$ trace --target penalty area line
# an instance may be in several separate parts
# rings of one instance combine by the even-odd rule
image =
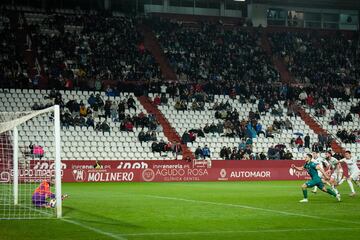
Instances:
[[[169,232],[141,233],[123,234],[123,236],[155,236],[160,235],[158,236],[165,235],[202,235],[223,234],[231,234],[252,233],[272,233],[301,232],[322,231],[337,231],[356,230],[360,230],[360,228],[308,228],[300,229],[302,228],[297,228],[295,229],[268,229],[260,230],[262,229],[256,230],[244,230],[230,231],[232,230],[226,231],[205,231],[183,232]]]
[[[239,208],[254,210],[279,214],[291,216],[301,217],[322,220],[326,220],[332,222],[344,223],[349,224],[349,223],[354,224],[356,224],[360,225],[360,222],[351,221],[334,219],[329,218],[310,215],[290,212],[271,209],[257,207],[253,207],[251,206],[238,204],[224,203],[215,202],[199,200],[188,199],[182,198],[172,197],[153,195],[141,195],[143,196],[152,198],[169,200],[178,201],[188,202],[200,204],[206,204],[220,206]]]
[[[77,221],[68,219],[60,218],[60,220],[65,222],[73,224],[83,228],[97,233],[108,237],[113,239],[120,240],[128,240],[124,237],[121,236],[124,234],[116,234],[104,231],[98,228],[92,227],[90,226]]]

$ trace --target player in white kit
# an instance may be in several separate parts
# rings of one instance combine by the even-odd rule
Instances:
[[[354,157],[352,155],[350,151],[346,151],[345,154],[345,158],[342,159],[338,162],[343,162],[347,164],[349,176],[347,179],[347,181],[351,190],[351,192],[350,196],[355,196],[356,194],[355,190],[352,182],[355,182],[357,186],[359,186],[360,187],[359,177],[360,175],[360,171],[358,166],[357,165],[357,159]],[[344,180],[343,180],[339,183],[341,184]]]
[[[319,154],[319,153],[314,151],[313,153],[312,151],[312,155],[313,157],[312,162],[314,162],[320,166],[320,168],[324,169],[324,166],[328,166],[328,164]],[[318,170],[318,174],[320,178],[321,178],[323,182],[326,182],[326,180],[325,180],[323,175],[320,170],[319,172]],[[312,191],[312,193],[317,193],[317,188],[318,190],[317,186],[315,186]]]
[[[325,160],[327,161],[329,170],[331,171],[331,176],[329,182],[330,183],[333,190],[336,194],[340,194],[339,193],[336,187],[339,184],[343,177],[343,171],[342,167],[340,163],[336,158],[332,157],[332,153],[331,151],[327,151],[325,154]]]

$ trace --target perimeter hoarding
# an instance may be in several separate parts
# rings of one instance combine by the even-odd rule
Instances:
[[[303,180],[309,178],[308,174],[304,171],[298,171],[291,168],[292,163],[300,167],[304,162],[302,161],[286,161],[282,160],[276,161],[225,161],[221,160],[185,162],[186,161],[173,161],[156,160],[152,161],[101,161],[102,169],[94,169],[94,165],[95,161],[63,161],[63,182],[175,182],[198,181],[245,181],[288,180]],[[39,165],[36,170],[44,171],[46,167]]]
[[[224,160],[199,160],[191,162],[171,160],[149,160],[137,161],[133,160],[123,161],[105,160],[101,162],[102,167],[94,170],[95,160],[66,160],[62,162],[62,168],[61,173],[63,182],[175,182],[198,181],[256,181],[279,180],[301,180],[310,179],[306,171],[297,171],[291,167],[294,163],[297,167],[303,165],[305,161],[297,160],[240,160],[236,161],[232,160],[228,161]],[[19,182],[37,182],[54,175],[54,165],[51,161],[31,160],[27,169],[19,169]],[[12,169],[0,169],[0,183],[8,183],[12,181],[13,173]],[[345,175],[347,174],[347,167],[342,163]]]

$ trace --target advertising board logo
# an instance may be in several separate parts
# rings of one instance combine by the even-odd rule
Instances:
[[[143,162],[120,162],[118,166],[117,165],[117,169],[147,169],[149,167],[148,164],[149,163]]]
[[[225,178],[227,174],[225,169],[221,169],[220,174],[221,178]]]
[[[76,169],[72,171],[75,181],[79,182],[83,182],[85,180],[86,172],[85,174],[84,170],[78,169]]]
[[[34,167],[32,168],[35,170],[44,170],[55,169],[55,163],[53,162],[54,163],[42,162],[38,161]],[[67,167],[67,165],[65,163],[61,163],[61,169],[66,169]]]
[[[155,174],[154,170],[150,169],[145,169],[144,171],[143,169],[142,176],[143,180],[147,182],[150,182],[154,180],[155,178]]]
[[[0,175],[0,183],[6,183],[10,182],[11,178],[10,173],[8,172],[2,172]]]
[[[295,176],[299,178],[306,177],[308,176],[308,174],[306,170],[299,171],[293,168],[289,168],[289,173],[291,176]]]
[[[219,175],[220,173],[220,178],[217,179],[219,180],[228,180],[227,175],[227,173],[225,169],[223,169],[225,168],[221,169]]]
[[[194,159],[192,162],[193,164],[193,168],[211,168],[211,160],[205,160],[207,159],[202,160],[198,160]]]

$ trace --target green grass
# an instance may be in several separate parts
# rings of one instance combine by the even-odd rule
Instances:
[[[309,192],[309,203],[305,204],[297,203],[302,197],[300,188],[301,182],[278,181],[274,182],[224,182],[202,183],[79,183],[63,184],[63,192],[72,196],[64,202],[64,220],[6,220],[0,221],[0,240],[17,239],[34,239],[38,240],[73,239],[79,240],[98,239],[205,239],[298,239],[360,239],[360,199],[348,197],[349,190],[347,185],[343,184],[340,189],[344,200],[339,204],[335,198],[323,193],[314,195]]]

